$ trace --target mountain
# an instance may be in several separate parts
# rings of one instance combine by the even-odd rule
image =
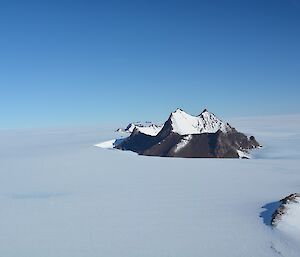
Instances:
[[[153,128],[145,127],[134,127],[131,135],[120,143],[114,146],[116,149],[133,151],[141,155],[169,157],[202,158],[248,158],[247,154],[249,150],[260,146],[253,136],[248,137],[244,134],[239,132],[234,128],[221,120],[212,113],[208,112],[206,109],[197,116],[193,116],[178,108],[176,111],[171,113],[168,119],[163,126],[158,128],[153,133]]]
[[[125,129],[121,128],[119,128],[115,131],[117,132],[126,133],[131,133],[136,129],[142,133],[149,135],[155,136],[156,135],[159,133],[163,126],[154,124],[151,122],[146,122],[144,123],[139,122],[135,123],[130,123]]]

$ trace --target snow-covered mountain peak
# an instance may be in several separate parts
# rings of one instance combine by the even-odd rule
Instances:
[[[214,114],[210,112],[206,109],[198,116],[200,120],[201,119],[204,126],[206,130],[215,131],[220,130],[223,132],[227,132],[231,130],[232,128],[229,124],[224,122],[220,119]]]
[[[176,109],[176,111],[172,112],[170,116],[171,123],[172,127],[172,131],[181,135],[193,134],[210,133],[215,133],[219,130],[225,133],[232,129],[230,125],[222,121],[218,118],[212,113],[210,113],[206,108],[199,116],[193,116],[187,113],[180,109]]]
[[[143,122],[145,123],[140,122],[136,122],[134,123],[130,123],[125,129],[121,128],[117,129],[116,132],[127,133],[132,133],[135,129],[144,134],[150,135],[153,136],[157,135],[159,133],[163,126],[154,124],[151,122]]]
[[[210,112],[206,109],[204,109],[198,116],[198,117],[201,116],[213,116],[218,119],[216,115],[214,113]]]
[[[130,124],[125,130],[133,130],[129,137],[120,142],[111,141],[100,145],[100,147],[112,146],[114,148],[124,150],[130,150],[143,155],[171,157],[198,158],[250,158],[247,151],[260,146],[254,137],[248,137],[244,134],[237,131],[228,124],[222,121],[206,109],[199,116],[194,116],[187,113],[181,109],[177,109],[171,113],[168,119],[163,126],[157,125],[150,122],[143,124],[141,122]]]
[[[180,120],[181,119],[188,119],[192,117],[194,116],[192,116],[181,109],[177,108],[174,112],[171,113],[170,117],[176,119]]]
[[[136,126],[135,128],[140,132],[144,134],[152,136],[156,136],[159,133],[163,126],[162,125],[158,125],[152,124],[149,126]]]

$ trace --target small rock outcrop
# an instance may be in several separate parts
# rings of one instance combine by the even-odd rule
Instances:
[[[280,203],[279,207],[276,209],[272,216],[271,225],[275,227],[276,227],[279,222],[280,222],[284,215],[286,215],[288,208],[289,210],[289,205],[292,203],[299,203],[300,201],[300,194],[298,193],[294,193],[284,198],[279,201]]]

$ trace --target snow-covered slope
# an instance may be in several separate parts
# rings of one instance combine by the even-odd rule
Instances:
[[[112,149],[118,145],[124,140],[127,138],[122,138],[120,139],[115,139],[102,142],[94,145],[94,146],[106,149]]]
[[[162,125],[158,125],[148,122],[144,124],[140,122],[138,123],[131,123],[124,129],[120,128],[116,130],[116,132],[120,132],[131,133],[136,129],[142,133],[148,135],[155,136],[159,133],[163,126]]]
[[[148,135],[155,136],[161,131],[162,127],[163,126],[154,125],[156,124],[152,124],[149,126],[136,126],[135,128],[142,133]]]
[[[251,155],[247,152],[244,150],[245,151],[239,150],[237,150],[238,155],[240,159],[251,159]]]
[[[281,200],[281,204],[274,214],[273,217],[272,224],[279,230],[285,232],[285,233],[297,238],[300,239],[300,194],[295,193],[297,194],[292,194]]]
[[[110,140],[99,143],[94,146],[102,148],[107,149],[112,149],[115,145],[115,143],[117,139],[112,139],[114,140]]]
[[[197,116],[193,116],[187,113],[180,109],[175,110],[177,111],[171,113],[170,118],[172,127],[172,131],[181,135],[195,134],[208,133],[214,133],[220,130],[225,133],[232,129],[230,125],[222,121],[213,114],[209,112],[205,109],[201,114]]]
[[[125,132],[129,132],[132,133],[135,127],[140,126],[133,123],[131,123],[126,127]]]

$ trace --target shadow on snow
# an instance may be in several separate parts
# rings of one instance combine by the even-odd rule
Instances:
[[[260,213],[260,217],[262,218],[265,225],[271,226],[272,220],[272,216],[279,206],[280,206],[281,202],[279,201],[274,202],[268,203],[261,207],[265,209]]]

